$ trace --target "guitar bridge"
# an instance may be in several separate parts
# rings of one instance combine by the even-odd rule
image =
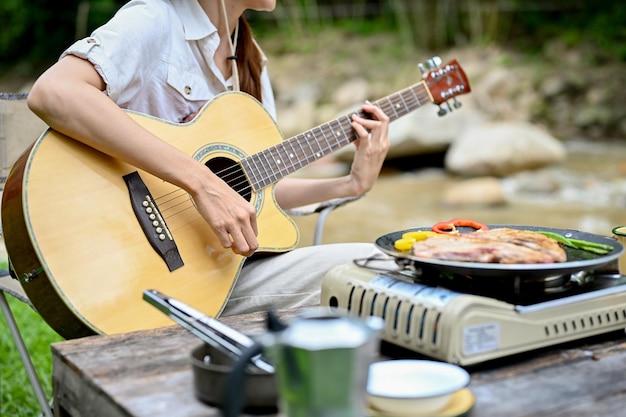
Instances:
[[[123,177],[129,191],[132,208],[146,237],[151,245],[157,253],[165,262],[170,272],[183,266],[184,264],[172,235],[169,230],[161,213],[147,187],[141,178],[138,172],[135,171]]]

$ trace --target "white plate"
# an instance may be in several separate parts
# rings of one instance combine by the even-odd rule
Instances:
[[[470,378],[469,373],[460,367],[442,362],[422,360],[392,360],[373,363],[370,367],[367,389],[368,393],[372,395],[396,398],[425,398],[452,393],[468,385]]]

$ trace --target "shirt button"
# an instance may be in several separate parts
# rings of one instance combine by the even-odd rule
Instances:
[[[184,89],[185,94],[189,95],[189,93],[190,95],[192,90],[190,86],[185,86]]]

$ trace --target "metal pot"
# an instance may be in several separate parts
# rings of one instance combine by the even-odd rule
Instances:
[[[226,397],[226,390],[229,376],[233,370],[234,361],[218,350],[207,344],[202,344],[192,350],[191,359],[194,381],[194,393],[199,400],[216,407],[222,408]],[[278,394],[275,374],[264,372],[254,367],[247,367],[240,391],[242,398],[242,406],[245,411],[255,410],[273,413],[277,411]]]

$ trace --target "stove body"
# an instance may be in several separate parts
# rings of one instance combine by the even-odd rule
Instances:
[[[383,340],[436,359],[459,365],[472,365],[515,354],[626,328],[626,277],[618,274],[597,275],[583,283],[572,283],[569,276],[564,283],[551,284],[549,279],[541,283],[541,290],[536,290],[537,282],[526,283],[521,286],[518,280],[503,282],[491,279],[474,279],[470,277],[444,278],[417,280],[388,273],[378,272],[351,264],[336,266],[327,273],[322,283],[321,304],[349,310],[352,314],[364,317],[372,315],[384,318]]]

